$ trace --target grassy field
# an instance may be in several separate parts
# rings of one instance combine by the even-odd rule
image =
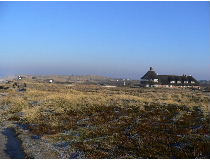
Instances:
[[[18,92],[16,88],[11,86],[7,91],[0,91],[9,94],[0,98],[0,104],[4,109],[1,114],[1,122],[8,120],[23,125],[27,126],[30,133],[39,137],[46,139],[52,144],[59,144],[61,149],[63,147],[67,148],[67,152],[72,153],[82,154],[82,158],[210,158],[210,132],[208,106],[209,104],[209,96],[205,93],[196,90],[182,89],[141,88],[132,88],[124,87],[106,88],[101,86],[77,84],[73,86],[69,86],[61,84],[38,83],[25,81],[27,87],[25,92]]]

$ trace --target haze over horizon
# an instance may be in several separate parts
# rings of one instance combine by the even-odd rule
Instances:
[[[160,74],[167,74],[180,75],[185,74],[194,76],[198,80],[204,79],[209,80],[210,78],[209,66],[210,68],[209,23],[209,2],[51,2],[0,2],[0,41],[1,45],[0,50],[0,76],[19,74],[36,74],[41,75],[45,74],[72,75],[99,75],[120,78],[125,78],[138,79],[146,73],[151,65]]]

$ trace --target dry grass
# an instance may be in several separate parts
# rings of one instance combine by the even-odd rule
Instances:
[[[209,97],[201,92],[181,89],[152,89],[117,87],[115,88],[106,88],[94,85],[78,85],[71,87],[63,85],[26,82],[28,87],[26,92],[20,93],[13,90],[8,91],[9,95],[1,98],[1,106],[7,105],[9,107],[4,111],[4,115],[8,115],[10,120],[15,120],[23,124],[28,124],[32,133],[46,137],[55,142],[65,141],[71,143],[71,148],[84,152],[87,158],[209,158],[210,154],[210,137],[209,119],[207,109],[209,101]]]

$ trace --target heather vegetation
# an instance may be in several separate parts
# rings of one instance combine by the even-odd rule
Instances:
[[[210,133],[208,108],[209,102],[209,97],[207,94],[197,90],[183,89],[143,88],[135,88],[123,87],[107,88],[95,85],[89,85],[77,84],[73,86],[68,86],[61,84],[54,84],[30,82],[26,82],[27,90],[19,93],[15,87],[11,88],[6,92],[9,95],[0,97],[0,105],[3,109],[1,112],[1,122],[6,120],[14,122],[22,126],[25,125],[31,134],[45,140],[57,148],[64,149],[69,158],[210,158]]]

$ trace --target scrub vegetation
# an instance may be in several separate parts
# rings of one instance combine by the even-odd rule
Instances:
[[[22,92],[18,92],[14,86],[7,90],[7,95],[0,98],[0,107],[4,108],[1,112],[1,122],[6,120],[11,121],[23,126],[27,126],[28,131],[33,135],[46,140],[52,145],[60,147],[61,151],[63,147],[67,153],[71,153],[69,158],[167,158],[210,158],[210,132],[208,106],[209,102],[209,97],[207,94],[197,90],[184,89],[150,88],[133,88],[123,87],[107,88],[97,85],[90,85],[78,84],[70,86],[62,84],[54,84],[31,82],[24,82],[27,87],[26,91]]]

